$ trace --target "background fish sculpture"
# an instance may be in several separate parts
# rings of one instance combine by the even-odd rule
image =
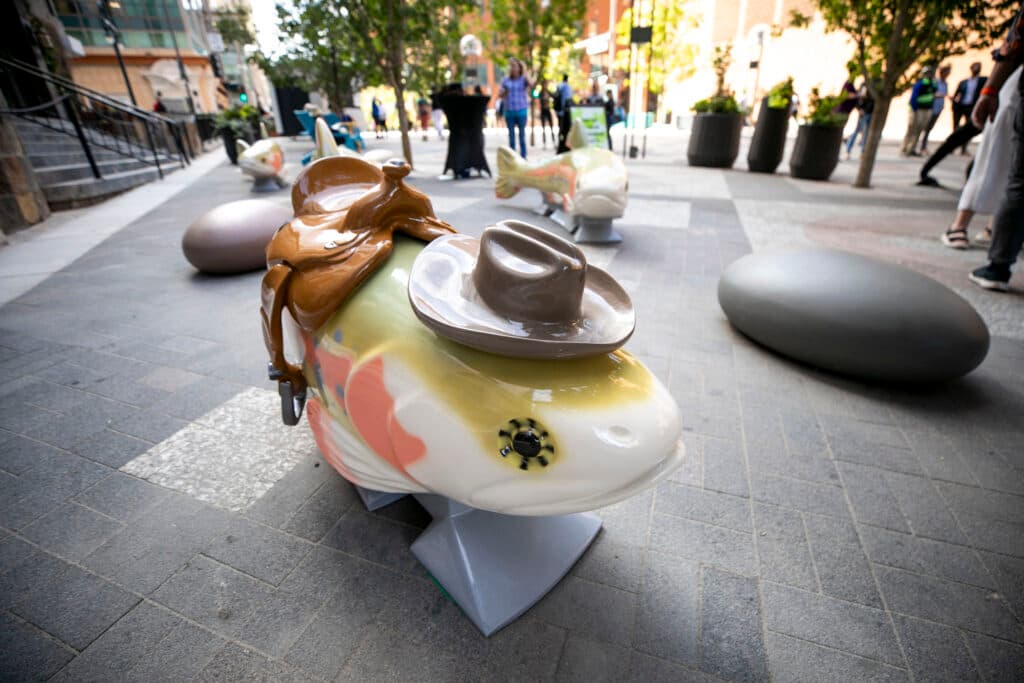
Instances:
[[[627,203],[628,177],[625,165],[620,158],[607,149],[590,146],[584,129],[578,121],[574,121],[567,141],[570,151],[545,160],[535,162],[522,159],[510,147],[498,147],[495,194],[498,199],[511,198],[523,188],[535,188],[543,193],[548,204],[560,205],[565,214],[593,219],[612,219],[622,217]]]
[[[641,362],[623,349],[588,357],[552,360],[512,358],[476,350],[440,337],[419,321],[409,303],[408,280],[425,243],[455,231],[435,216],[428,198],[402,181],[409,167],[393,161],[382,169],[355,158],[330,157],[313,162],[297,177],[292,194],[295,219],[281,228],[268,248],[268,272],[263,283],[263,326],[271,361],[271,376],[287,384],[286,399],[308,390],[307,419],[323,455],[347,480],[374,491],[439,494],[474,508],[514,515],[553,515],[594,509],[619,501],[655,483],[682,463],[681,415],[668,391]],[[533,456],[521,455],[511,446],[524,435],[536,441]]]
[[[393,156],[392,151],[380,149],[367,150],[363,155],[343,145],[339,146],[335,140],[328,124],[322,117],[318,117],[315,122],[315,147],[310,157],[310,161],[327,157],[342,156],[360,159],[377,165],[381,165]]]
[[[239,138],[236,142],[238,153],[238,164],[243,174],[250,176],[254,179],[253,191],[259,192],[275,190],[287,186],[287,180],[283,177],[284,162],[284,154],[282,148],[276,141],[269,139],[261,139],[251,145]]]

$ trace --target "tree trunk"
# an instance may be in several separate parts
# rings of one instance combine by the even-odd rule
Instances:
[[[861,157],[857,175],[853,187],[865,188],[869,187],[878,149],[892,99],[892,95],[882,94],[876,101],[874,107],[863,153]]]
[[[410,167],[413,167],[413,160],[409,132],[409,121],[404,101],[405,92],[404,85],[400,76],[395,81],[393,88],[396,96],[396,106],[398,109],[398,116],[401,135],[403,155]]]

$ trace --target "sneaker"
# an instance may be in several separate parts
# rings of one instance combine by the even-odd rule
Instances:
[[[969,276],[970,280],[983,288],[995,291],[1003,292],[1008,291],[1009,287],[1010,271],[1008,266],[998,266],[990,263],[973,271]]]
[[[939,187],[940,183],[933,177],[929,175],[922,175],[917,185],[920,186],[935,187]]]

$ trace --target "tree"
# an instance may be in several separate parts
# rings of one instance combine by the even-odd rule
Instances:
[[[458,10],[470,4],[469,0],[446,2],[438,0],[292,0],[288,7],[277,5],[280,30],[293,41],[286,55],[297,66],[305,66],[321,73],[326,69],[329,77],[319,85],[342,91],[342,81],[363,86],[387,85],[395,91],[404,158],[412,165],[413,161],[409,135],[409,119],[404,99],[412,75],[432,59],[436,60],[438,46],[446,47],[448,38],[442,39],[441,31],[454,32],[453,20]]]
[[[913,0],[815,0],[828,28],[847,32],[855,44],[855,60],[861,74],[867,74],[866,86],[875,103],[866,142],[854,186],[869,187],[880,139],[893,98],[911,87],[921,66],[937,63],[969,48],[985,46],[1004,17],[1006,3],[998,3],[994,6],[974,0],[931,0],[924,2]],[[793,11],[791,24],[800,27],[809,24],[809,17]]]
[[[690,33],[698,26],[696,9],[693,0],[665,0],[654,4],[653,10],[640,13],[638,25],[650,25],[652,29],[650,64],[646,64],[647,52],[643,45],[638,51],[638,70],[642,70],[645,64],[648,68],[648,89],[655,95],[663,92],[666,80],[671,79],[679,82],[693,75],[698,42]],[[633,22],[633,8],[625,11],[616,24],[616,43],[619,48],[616,52],[615,68],[628,73],[631,69],[631,30]]]

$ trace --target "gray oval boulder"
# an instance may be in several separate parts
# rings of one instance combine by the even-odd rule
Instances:
[[[187,228],[182,239],[182,249],[187,260],[196,268],[205,273],[224,274],[245,272],[266,267],[266,247],[279,227],[292,218],[291,210],[271,201],[262,199],[248,199],[220,205],[202,215]]]
[[[720,279],[718,290],[719,303],[731,323],[748,337],[782,354],[818,367],[873,380],[904,382],[934,382],[962,376],[980,365],[989,348],[989,332],[984,322],[970,304],[942,284],[909,269],[846,252],[827,249],[800,249],[747,255],[729,266]]]

